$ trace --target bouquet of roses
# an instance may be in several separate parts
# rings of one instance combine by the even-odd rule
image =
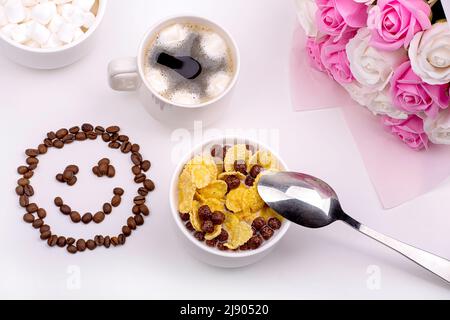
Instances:
[[[416,150],[427,148],[432,144],[450,144],[450,101],[449,94],[450,72],[450,28],[446,21],[443,9],[439,0],[297,0],[299,21],[308,36],[306,48],[312,67],[325,73],[345,88],[354,100],[366,107],[377,116],[390,132],[396,135],[410,147]]]

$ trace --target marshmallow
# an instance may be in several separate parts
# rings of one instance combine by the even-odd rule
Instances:
[[[50,38],[51,32],[44,26],[38,23],[34,23],[33,27],[31,29],[31,39],[35,41],[41,45],[41,46],[45,44],[48,40]]]
[[[71,15],[68,20],[70,23],[77,27],[79,27],[83,26],[86,21],[86,13],[80,8],[75,6],[73,11]]]
[[[201,42],[200,45],[204,53],[210,58],[214,60],[219,60],[226,56],[227,52],[227,45],[223,38],[217,34],[212,32],[204,34],[201,38]]]
[[[6,25],[7,23],[8,25],[8,20],[6,16],[4,7],[1,4],[0,6],[0,27],[2,27]]]
[[[49,24],[48,27],[51,32],[54,33],[58,32],[61,26],[64,22],[64,21],[63,17],[58,14],[56,14],[52,19]]]
[[[16,24],[8,24],[4,26],[0,29],[0,31],[5,37],[10,38],[11,38],[12,30],[18,25]]]
[[[212,98],[216,97],[222,94],[227,88],[231,80],[231,76],[227,73],[222,71],[214,74],[208,79],[208,85],[206,91],[207,95]]]
[[[59,47],[63,45],[63,43],[55,34],[51,34],[51,35],[48,40],[42,47],[45,48],[54,48]]]
[[[191,92],[186,91],[188,90],[179,90],[172,94],[171,99],[172,102],[176,104],[187,105],[194,105],[199,103],[200,102],[198,94]]]
[[[39,3],[38,0],[22,0],[22,2],[23,6],[28,7],[32,7],[38,4]]]
[[[81,28],[77,27],[74,30],[74,41],[79,39],[80,38],[85,34]]]
[[[73,0],[72,2],[74,6],[75,6],[81,9],[86,12],[90,11],[92,8],[95,2],[95,0]]]
[[[94,14],[91,12],[85,13],[85,17],[84,15],[85,20],[83,26],[84,28],[89,29],[94,23],[96,18]]]
[[[170,48],[175,48],[182,44],[184,40],[185,41],[189,34],[188,30],[182,25],[180,24],[174,24],[174,25],[163,30],[159,33],[158,40],[161,45]]]
[[[22,4],[21,0],[8,0],[5,5],[4,7],[5,11],[5,14],[7,18],[10,23],[19,23],[23,21],[25,19],[26,15],[25,8]]]
[[[169,87],[169,83],[167,78],[161,70],[153,68],[151,68],[146,74],[148,80],[151,86],[154,90],[160,94],[166,91]]]
[[[52,2],[48,2],[44,3],[40,3],[33,7],[31,13],[31,18],[35,21],[43,25],[47,25],[52,19],[56,14],[56,4]]]
[[[14,27],[11,32],[11,38],[15,41],[22,44],[30,40],[31,29],[32,27],[30,23],[29,22],[27,23],[19,24]]]
[[[60,28],[58,32],[56,34],[58,38],[58,39],[67,44],[67,43],[71,43],[74,39],[75,33],[75,26],[69,23],[63,23]]]

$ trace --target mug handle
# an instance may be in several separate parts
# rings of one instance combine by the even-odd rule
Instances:
[[[110,62],[108,66],[108,79],[110,87],[114,90],[119,91],[135,91],[141,86],[142,82],[138,71],[137,60],[135,57],[129,57],[127,58],[122,58],[116,59]]]

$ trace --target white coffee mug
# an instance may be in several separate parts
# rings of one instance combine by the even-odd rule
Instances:
[[[227,107],[230,103],[232,92],[237,80],[240,68],[240,58],[238,48],[230,33],[220,26],[209,20],[201,17],[190,15],[184,15],[164,19],[151,28],[144,37],[139,47],[137,57],[121,58],[114,60],[109,64],[108,69],[109,84],[112,89],[119,91],[137,91],[141,102],[153,118],[167,124],[192,128],[195,121],[202,121],[204,126],[210,124],[219,118],[223,113],[223,109]],[[144,74],[144,60],[149,42],[153,40],[162,29],[177,23],[192,23],[206,26],[221,35],[229,45],[235,67],[235,72],[232,80],[227,89],[219,96],[207,102],[192,106],[183,105],[174,103],[157,93],[148,82]]]
[[[36,69],[55,69],[67,66],[76,62],[88,54],[95,45],[97,32],[96,32],[104,17],[107,5],[107,0],[99,0],[98,9],[95,22],[87,31],[84,35],[77,40],[61,47],[53,48],[32,48],[16,42],[0,34],[0,52],[4,54],[7,58],[14,62],[24,66]]]

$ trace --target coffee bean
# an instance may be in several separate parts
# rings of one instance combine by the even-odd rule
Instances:
[[[25,191],[24,192],[24,187],[20,186],[17,186],[15,190],[16,194],[19,196],[20,196],[24,195]]]
[[[56,235],[52,235],[48,240],[47,242],[48,246],[53,247],[55,247],[57,243],[58,236]]]
[[[32,225],[35,229],[39,229],[44,223],[45,222],[41,219],[35,219]]]
[[[144,181],[144,186],[147,190],[151,192],[155,190],[155,185],[153,181],[149,179],[148,179]]]
[[[135,215],[133,218],[136,224],[136,226],[142,226],[144,223],[144,219],[141,215],[137,214],[139,215]]]
[[[34,173],[33,171],[29,171],[22,176],[27,179],[31,179],[33,177]]]
[[[252,176],[248,175],[245,180],[245,185],[248,185],[246,186],[252,187],[254,185],[255,181],[255,180]]]
[[[110,249],[111,242],[111,238],[108,236],[107,235],[104,239],[104,247],[108,249],[109,247]]]
[[[119,243],[119,241],[117,237],[112,237],[111,239],[111,243],[115,248]]]
[[[34,188],[30,185],[26,185],[24,188],[24,192],[26,196],[31,197],[34,195]]]
[[[48,148],[53,147],[53,143],[52,140],[48,139],[44,139],[43,144],[44,142],[44,145]]]
[[[117,187],[115,188],[114,188],[113,192],[114,194],[119,196],[123,196],[125,192],[123,188]]]
[[[26,160],[26,163],[29,165],[37,165],[39,162],[40,161],[36,158],[32,157],[28,157]]]
[[[73,172],[66,169],[63,174],[63,179],[67,182],[71,180],[74,176],[74,173]]]
[[[146,200],[145,197],[141,196],[138,196],[134,198],[134,203],[137,205],[142,205],[144,204]]]
[[[198,232],[197,230],[194,234],[194,236],[197,240],[202,242],[203,241],[205,240],[205,233],[203,232]]]
[[[40,228],[40,232],[41,234],[46,232],[50,231],[50,226],[46,225],[42,225]]]
[[[64,183],[65,181],[64,179],[63,174],[57,174],[55,177],[58,182]]]
[[[105,241],[103,236],[101,235],[97,235],[94,237],[94,241],[97,246],[102,246],[104,245],[104,241]]]
[[[96,166],[92,168],[92,172],[95,173],[93,174],[99,177],[101,177],[101,174],[98,166]]]
[[[254,228],[258,231],[262,229],[266,224],[266,222],[263,217],[259,217],[257,218],[253,221],[252,226]]]
[[[212,214],[211,220],[214,225],[221,225],[223,224],[225,220],[225,216],[223,212],[217,211]]]
[[[28,196],[24,195],[21,195],[19,198],[19,202],[20,206],[24,208],[28,206],[29,204],[29,200]]]
[[[28,168],[29,171],[35,170],[37,168],[37,164],[33,164],[35,165],[29,165]]]
[[[71,245],[75,244],[75,240],[76,241],[74,238],[70,237],[68,239],[67,237],[66,243],[67,241],[67,245]]]
[[[114,166],[110,165],[109,164],[107,171],[107,175],[109,178],[113,178],[115,176],[116,172]]]
[[[141,173],[141,169],[139,165],[134,165],[132,168],[132,173],[135,175],[139,175]]]
[[[142,161],[142,156],[137,152],[133,152],[133,154],[131,156],[131,160],[134,165],[140,165]]]
[[[214,231],[214,223],[213,225],[212,221],[208,220],[203,222],[201,227],[202,231],[208,234],[209,233],[213,233]]]
[[[79,173],[79,167],[75,165],[70,165],[66,167],[66,170],[71,172],[75,175]]]
[[[28,167],[26,166],[19,166],[17,169],[18,174],[22,175],[28,172]]]
[[[111,126],[107,128],[106,131],[107,132],[111,134],[114,134],[119,132],[120,131],[120,127],[116,126]]]
[[[68,186],[73,186],[75,185],[77,181],[77,177],[73,176],[75,177],[72,177],[72,179],[70,179],[67,183]]]
[[[134,153],[136,153],[140,151],[140,146],[137,144],[133,144],[132,146],[132,150],[130,150]]]
[[[47,138],[51,140],[53,140],[57,137],[56,136],[55,132],[52,131],[47,133]]]
[[[120,234],[118,237],[118,241],[119,245],[124,245],[126,241],[126,236],[124,234]]]
[[[76,126],[73,127],[72,126],[69,130],[69,133],[76,134],[80,131],[80,127]]]
[[[82,221],[84,224],[88,224],[92,221],[93,217],[91,213],[85,213],[82,217]]]
[[[110,142],[111,138],[109,134],[107,133],[103,133],[102,136],[102,140],[105,142]]]
[[[247,166],[245,162],[245,161],[236,160],[234,163],[234,168],[236,172],[239,172],[245,175],[247,175]]]
[[[49,231],[42,233],[40,236],[41,240],[48,240],[51,236],[52,235],[50,231]]]
[[[217,238],[218,241],[222,242],[226,242],[228,240],[229,236],[228,232],[226,230],[222,230],[220,235]]]
[[[231,175],[233,176],[228,176],[225,178],[225,182],[226,182],[228,187],[228,191],[230,191],[236,189],[240,186],[241,183],[239,178],[237,176]]]
[[[25,154],[29,157],[37,157],[39,155],[39,151],[36,149],[27,149],[25,152]]]
[[[72,222],[77,223],[81,222],[81,218],[82,220],[80,213],[76,212],[77,211],[73,211],[70,213],[70,217],[72,221]]]
[[[64,203],[61,197],[57,197],[54,199],[54,203],[57,207],[61,207]]]
[[[40,155],[46,154],[48,150],[48,147],[44,144],[40,144],[38,147],[38,151]]]
[[[136,221],[135,221],[134,217],[129,217],[127,220],[127,225],[131,230],[135,230],[137,227]]]
[[[112,149],[119,149],[121,145],[120,144],[119,142],[111,142],[107,145]]]
[[[140,205],[139,208],[140,212],[145,216],[149,216],[150,212],[149,208],[144,204],[142,205]]]
[[[87,241],[86,244],[87,248],[92,251],[93,250],[95,250],[97,246],[94,240],[91,239]]]
[[[39,208],[37,212],[37,216],[41,219],[45,219],[47,215],[47,213],[45,209],[41,208]]]
[[[82,132],[80,132],[75,135],[75,139],[78,141],[84,141],[88,138],[87,137],[86,133]]]
[[[138,215],[136,214],[140,214],[140,207],[138,205],[134,205],[132,209],[133,214]]]
[[[63,128],[63,129],[58,130],[55,135],[56,135],[57,140],[58,139],[62,139],[63,138],[69,133],[67,129]]]
[[[185,225],[188,231],[192,232],[196,230],[195,229],[190,221],[188,221]]]
[[[142,196],[147,196],[149,192],[146,188],[142,187],[138,189],[138,194]]]
[[[33,223],[35,219],[33,215],[29,213],[28,213],[23,216],[23,220],[28,223]]]
[[[111,201],[111,205],[114,207],[118,207],[121,203],[121,197],[117,195],[113,196],[113,197]]]
[[[109,203],[105,203],[103,206],[103,208],[102,208],[104,213],[108,215],[109,214],[112,212],[112,207]]]
[[[71,208],[67,205],[62,205],[60,208],[60,212],[64,214],[64,215],[68,215],[72,212]]]
[[[98,169],[99,167],[99,171],[101,175],[106,175],[108,172],[108,166],[109,168],[108,164],[104,163],[100,163],[102,164],[99,164]]]
[[[28,179],[24,178],[20,178],[17,182],[19,186],[22,186],[23,187],[29,184],[30,183]]]
[[[76,254],[78,250],[77,249],[75,246],[71,245],[70,244],[67,248],[67,251],[71,254]]]
[[[104,133],[105,132],[105,128],[104,128],[101,126],[96,126],[94,130],[98,135],[99,133],[99,135]]]
[[[147,172],[151,167],[151,162],[147,160],[146,160],[142,162],[140,167],[142,171]]]
[[[94,128],[91,124],[87,123],[86,123],[82,125],[81,128],[83,132],[90,132],[94,130]]]
[[[134,179],[135,183],[139,183],[137,184],[143,183],[146,179],[146,175],[142,173],[137,175],[136,175]]]
[[[122,233],[127,237],[129,237],[130,236],[132,232],[131,228],[127,226],[123,226],[122,229]]]
[[[84,239],[78,239],[76,242],[76,246],[78,251],[80,252],[84,252],[86,249],[86,243]]]
[[[38,205],[35,203],[30,203],[30,204],[26,206],[26,211],[29,213],[36,213],[38,209]]]
[[[66,244],[66,238],[62,236],[60,236],[59,238],[58,236],[57,245],[59,247],[64,247]]]
[[[262,227],[260,231],[261,236],[265,239],[263,240],[268,240],[274,235],[274,231],[268,226],[266,225]]]
[[[60,140],[65,144],[71,144],[74,140],[75,142],[75,135],[70,133],[67,135],[62,139]]]
[[[86,133],[88,139],[92,140],[96,140],[97,138],[97,134],[94,132],[90,132]]]
[[[268,221],[268,225],[274,230],[279,230],[281,228],[282,224],[282,223],[279,219],[275,218],[270,218]]]
[[[132,146],[132,144],[128,141],[124,142],[121,146],[121,152],[126,154],[127,153],[131,152]],[[120,137],[119,138],[120,140]]]
[[[101,211],[100,211],[96,213],[93,218],[93,221],[98,224],[104,221],[105,217],[105,213]]]
[[[62,149],[64,146],[64,142],[60,140],[56,140],[53,142],[53,146],[58,149]]]

